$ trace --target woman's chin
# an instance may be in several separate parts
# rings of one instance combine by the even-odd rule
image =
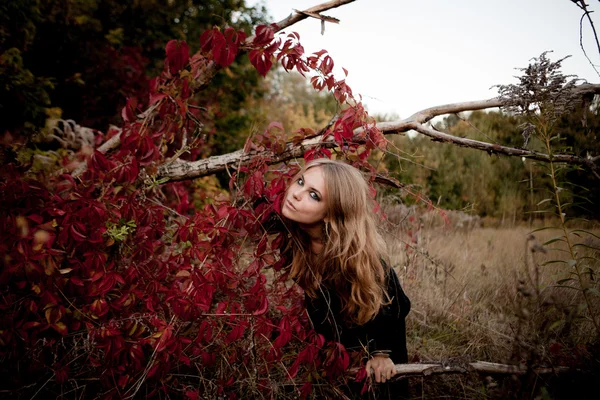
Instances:
[[[284,204],[282,208],[281,215],[286,218],[290,220],[294,220],[293,219],[290,214],[291,214],[289,209],[287,205]]]

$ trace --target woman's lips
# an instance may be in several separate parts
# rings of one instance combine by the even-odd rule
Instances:
[[[291,201],[286,199],[286,205],[294,211],[297,211],[296,207],[291,203]]]

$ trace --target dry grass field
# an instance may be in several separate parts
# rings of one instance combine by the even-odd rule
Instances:
[[[581,290],[575,281],[567,281],[560,287],[556,282],[570,277],[571,268],[567,261],[570,256],[558,246],[560,241],[544,247],[543,242],[560,235],[563,231],[545,230],[531,233],[533,229],[526,227],[500,228],[483,227],[480,220],[451,215],[444,221],[437,217],[411,215],[411,210],[387,208],[388,223],[386,238],[391,263],[395,268],[413,305],[407,321],[409,356],[413,362],[444,362],[458,364],[479,360],[492,362],[533,366],[568,366],[585,373],[580,376],[576,374],[539,376],[532,373],[520,378],[513,377],[458,375],[410,379],[416,398],[586,398],[583,391],[576,397],[570,397],[580,389],[585,390],[579,379],[589,380],[589,373],[599,365],[595,329],[590,321]],[[600,252],[581,247],[580,255],[590,257],[580,262],[598,273]],[[600,248],[599,240],[592,235],[584,237],[572,236],[573,240]],[[597,318],[600,313],[600,296],[591,295],[592,306]],[[598,279],[587,274],[584,284],[599,290]],[[591,229],[595,235],[599,235],[599,229]],[[553,260],[561,260],[565,262],[546,263]]]

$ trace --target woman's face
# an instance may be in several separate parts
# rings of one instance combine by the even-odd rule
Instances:
[[[322,168],[318,166],[310,168],[292,182],[286,193],[282,208],[282,212],[283,216],[302,225],[309,226],[318,224],[322,222],[326,216],[327,200],[327,196]]]

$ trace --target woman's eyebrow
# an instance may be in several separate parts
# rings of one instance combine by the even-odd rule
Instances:
[[[310,186],[309,184],[308,188],[309,190],[313,190],[314,191],[321,197],[323,197],[320,191],[313,186]],[[304,176],[305,175],[301,175],[300,177],[305,183],[306,185],[306,180]]]

